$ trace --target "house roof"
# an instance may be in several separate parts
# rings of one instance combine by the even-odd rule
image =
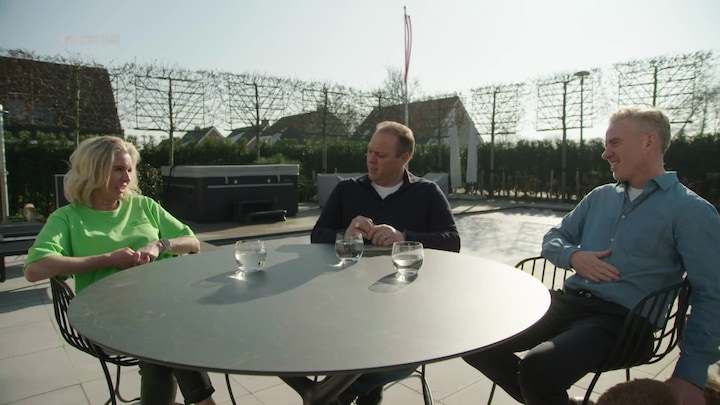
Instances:
[[[108,70],[104,68],[69,65],[36,61],[27,59],[0,57],[0,102],[9,113],[4,126],[10,131],[30,130],[56,133],[74,130],[77,122],[81,133],[92,134],[121,134],[122,132]]]
[[[298,139],[304,141],[319,141],[322,137],[324,127],[326,137],[332,139],[349,139],[347,130],[344,123],[337,116],[330,112],[321,110],[315,111],[284,117],[262,132],[260,136],[271,136],[281,133],[283,139]]]
[[[238,143],[243,139],[247,140],[248,144],[255,139],[257,132],[256,126],[249,126],[247,127],[237,128],[232,130],[227,136],[227,139],[232,143]]]
[[[196,127],[194,130],[186,132],[182,137],[180,141],[184,144],[192,143],[193,142],[198,143],[202,141],[207,136],[219,138],[223,138],[221,133],[213,126],[202,128]]]
[[[409,120],[408,125],[413,131],[416,143],[421,144],[431,142],[437,138],[438,132],[443,133],[447,126],[446,120],[454,117],[450,115],[458,105],[465,117],[469,118],[459,97],[453,96],[451,97],[413,102],[408,104],[408,112]],[[383,121],[405,122],[405,104],[397,105],[375,107],[367,117],[357,128],[353,138],[360,140],[369,140],[375,130],[377,124]]]

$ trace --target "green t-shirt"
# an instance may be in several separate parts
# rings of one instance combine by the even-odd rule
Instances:
[[[61,256],[84,257],[107,253],[125,247],[135,250],[162,238],[173,238],[183,236],[194,236],[192,230],[169,213],[151,198],[143,196],[133,196],[128,200],[121,200],[118,209],[111,211],[97,211],[83,205],[73,203],[62,207],[51,214],[28,252],[25,265],[49,256]],[[108,267],[74,275],[76,293],[94,282],[115,273],[119,269]],[[160,259],[170,255],[161,255]]]

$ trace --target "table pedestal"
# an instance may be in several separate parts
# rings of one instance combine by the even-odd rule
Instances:
[[[300,394],[303,399],[303,405],[327,405],[355,381],[362,374],[345,374],[341,375],[336,375],[328,376],[319,381],[313,381],[306,377],[280,377],[283,381]]]

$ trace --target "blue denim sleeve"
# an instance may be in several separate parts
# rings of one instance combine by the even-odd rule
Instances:
[[[706,201],[698,198],[681,208],[673,226],[677,249],[682,258],[691,286],[690,304],[692,309],[687,321],[684,338],[680,343],[681,354],[674,371],[673,376],[681,378],[701,387],[706,383],[708,367],[720,359],[720,323],[717,318],[720,313],[720,216],[713,206]]]
[[[552,228],[544,235],[541,254],[551,262],[560,267],[567,269],[571,268],[569,260],[571,255],[580,249],[579,245],[581,241],[583,225],[588,213],[589,200],[594,195],[590,193],[570,212],[563,218],[560,224]]]

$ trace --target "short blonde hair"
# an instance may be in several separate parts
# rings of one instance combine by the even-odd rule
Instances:
[[[411,159],[413,155],[415,147],[415,141],[413,133],[411,129],[405,125],[394,121],[384,121],[377,124],[375,133],[382,132],[390,133],[396,135],[398,139],[398,149],[396,152],[396,156],[400,156],[404,153],[408,152]]]
[[[121,198],[126,199],[135,194],[140,194],[136,169],[140,159],[139,153],[133,144],[114,136],[99,136],[83,140],[70,157],[70,168],[64,179],[64,196],[70,202],[87,206],[91,206],[91,196],[93,191],[108,186],[114,164],[115,156],[118,152],[124,152],[129,154],[134,169],[130,176],[130,181]]]
[[[645,405],[649,404],[656,405],[680,405],[679,399],[669,385],[657,380],[642,378],[620,383],[613,386],[600,396],[595,404],[600,405]]]
[[[650,132],[658,135],[660,142],[661,150],[663,154],[668,150],[671,140],[671,131],[669,119],[662,111],[656,108],[626,108],[618,111],[612,115],[609,121],[611,124],[623,119],[629,119],[633,121],[633,125],[637,132],[641,132],[646,133]]]

